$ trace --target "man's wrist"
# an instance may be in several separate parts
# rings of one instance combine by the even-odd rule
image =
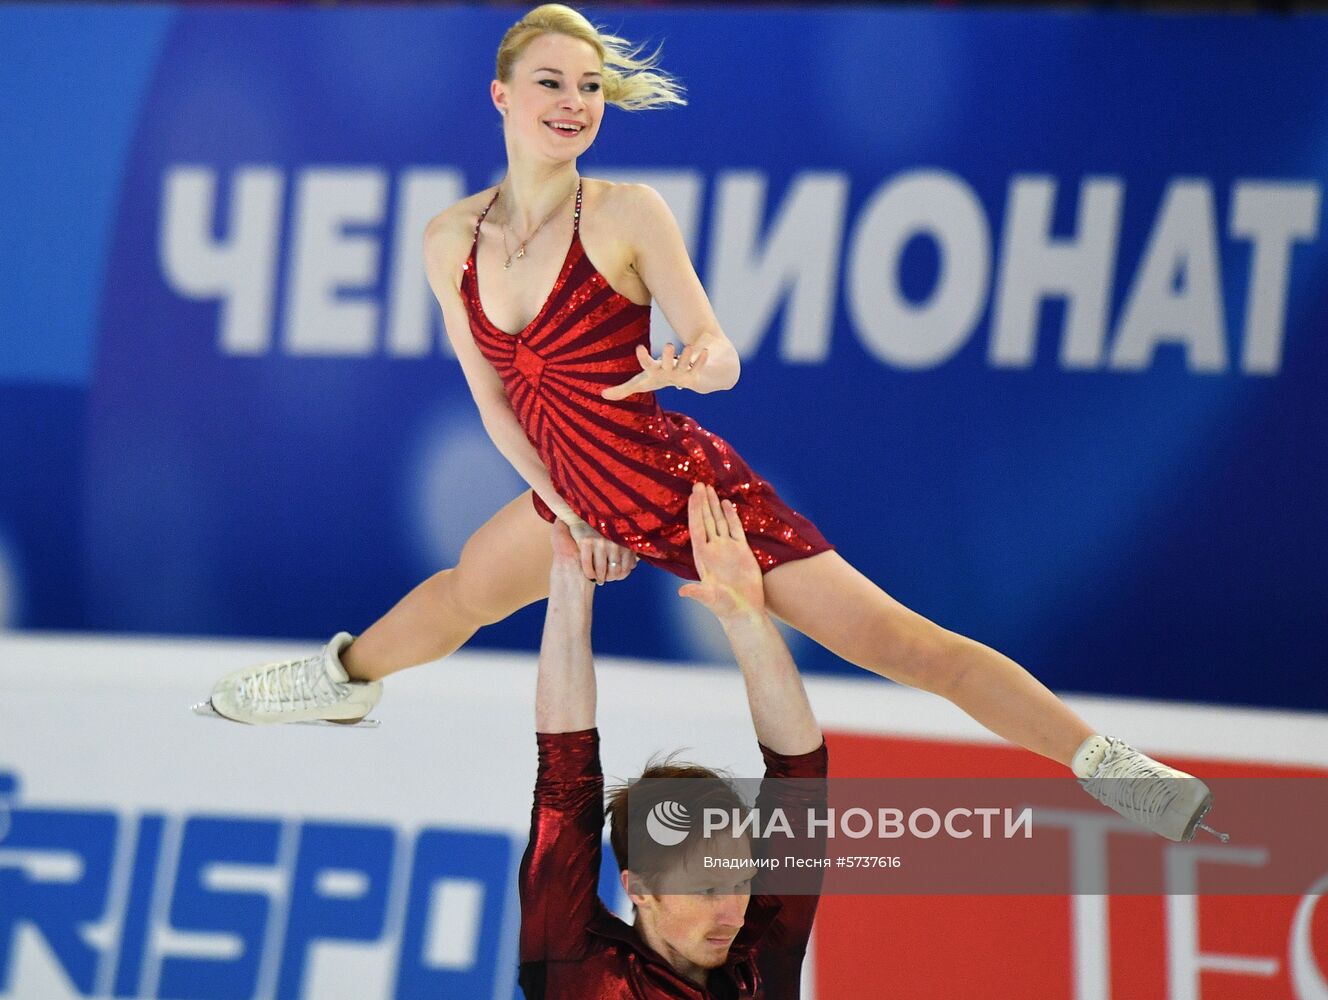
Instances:
[[[587,604],[594,590],[594,582],[586,577],[579,561],[555,561],[550,576],[550,598],[556,595],[565,599],[570,598],[580,599]]]
[[[761,630],[772,624],[769,614],[763,606],[750,606],[740,611],[724,615],[716,615],[721,626],[727,634],[733,634]]]

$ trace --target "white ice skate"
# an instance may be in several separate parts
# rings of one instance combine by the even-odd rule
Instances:
[[[196,714],[253,725],[291,723],[377,728],[379,722],[365,718],[381,698],[382,682],[352,682],[340,661],[340,653],[353,641],[350,633],[337,633],[319,654],[305,658],[278,662],[238,671],[223,677],[214,687],[210,700],[191,706]]]
[[[1190,842],[1201,828],[1225,842],[1229,837],[1202,823],[1212,804],[1212,795],[1204,782],[1184,772],[1160,763],[1114,737],[1092,737],[1079,749],[1074,766],[1082,787],[1093,797],[1126,818],[1171,841]]]

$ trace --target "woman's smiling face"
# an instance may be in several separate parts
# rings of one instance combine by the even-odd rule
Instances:
[[[563,34],[549,33],[533,39],[515,63],[509,81],[495,81],[492,89],[495,103],[505,114],[505,132],[520,148],[554,159],[574,159],[589,148],[597,133],[604,109],[601,61],[595,49],[587,42]]]

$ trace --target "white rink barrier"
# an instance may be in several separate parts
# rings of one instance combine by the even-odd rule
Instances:
[[[534,770],[533,656],[467,652],[389,679],[375,730],[298,726],[258,728],[199,718],[188,712],[221,674],[247,664],[306,654],[318,644],[0,633],[0,997],[51,1000],[73,997],[293,997],[362,1000],[381,997],[510,998],[515,996],[515,870],[525,843]],[[601,660],[599,712],[606,775],[630,778],[657,752],[685,748],[687,757],[748,777],[761,771],[736,667],[705,668]],[[1328,770],[1328,716],[1070,698],[1072,705],[1105,731],[1126,735],[1151,753]],[[836,760],[836,740],[855,748],[872,739],[959,752],[1008,752],[982,729],[942,700],[874,679],[808,677],[807,686]],[[860,908],[859,933],[870,928],[869,903],[846,897],[824,907],[803,996],[824,1000],[863,995],[838,967],[871,961],[880,950],[869,932],[851,943],[836,932]],[[1081,941],[1066,940],[1066,998],[1109,997],[1094,984],[1110,978]],[[1184,979],[1161,969],[1168,996],[1183,996]],[[948,996],[950,987],[909,988],[897,996]],[[1279,970],[1296,989],[1291,958]]]

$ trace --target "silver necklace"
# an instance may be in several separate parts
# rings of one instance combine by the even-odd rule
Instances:
[[[508,246],[507,232],[510,227],[510,217],[505,219],[501,229],[504,252],[506,256],[504,263],[504,270],[510,269],[513,261],[524,258],[527,245],[541,231],[544,226],[561,208],[577,189],[573,188],[545,217],[528,237],[520,241],[515,252],[511,251]],[[514,229],[512,233],[514,240],[516,236]],[[500,186],[500,197],[502,190]]]

